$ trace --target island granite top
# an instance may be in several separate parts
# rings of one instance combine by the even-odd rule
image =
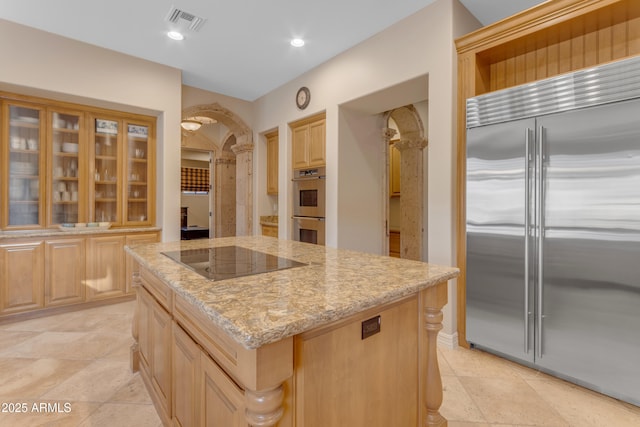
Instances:
[[[214,324],[247,349],[253,349],[387,303],[412,295],[425,288],[456,277],[460,271],[455,268],[304,243],[261,236],[194,240],[138,245],[125,248],[139,263],[171,287],[174,291],[196,306]],[[303,263],[308,265],[270,272],[217,281],[210,280],[162,254],[162,252],[210,248],[208,247],[237,246]]]

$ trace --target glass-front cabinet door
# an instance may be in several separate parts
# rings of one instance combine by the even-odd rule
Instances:
[[[47,228],[98,227],[147,226],[155,223],[155,117],[95,108],[84,109],[82,105],[9,94],[0,92],[0,230],[31,230]]]
[[[92,205],[91,220],[97,222],[110,222],[117,225],[121,223],[120,197],[122,185],[119,157],[122,150],[122,122],[117,119],[102,117],[93,117],[91,126],[90,151],[93,158],[91,174],[93,174],[93,191],[91,191]]]
[[[8,228],[32,228],[41,226],[44,221],[44,180],[43,133],[45,117],[44,109],[37,106],[15,102],[6,102],[3,106],[3,140],[4,138],[2,175],[4,198],[7,202],[3,208],[4,212],[4,226]]]
[[[50,217],[48,221],[49,225],[71,223],[86,222],[86,170],[86,146],[83,119],[83,114],[79,112],[61,111],[50,111],[49,128],[51,145],[49,166],[50,188],[48,194],[48,202]]]
[[[140,224],[147,223],[149,219],[150,206],[149,205],[151,199],[150,195],[151,171],[148,160],[153,153],[150,152],[152,145],[149,143],[151,126],[146,123],[139,123],[127,122],[127,142],[125,155],[126,157],[126,190],[124,195],[126,199],[125,208],[125,214],[126,222],[130,224]]]

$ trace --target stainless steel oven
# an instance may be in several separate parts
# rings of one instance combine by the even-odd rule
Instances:
[[[325,218],[321,217],[309,217],[293,216],[293,220],[294,228],[293,226],[294,235],[293,233],[294,240],[321,245],[325,245]]]
[[[325,167],[320,167],[311,169],[299,170],[294,171],[293,185],[294,193],[293,222],[294,240],[322,245],[325,245],[325,187]]]
[[[325,218],[325,190],[326,186],[325,173],[325,167],[310,169],[296,170],[293,180],[294,201],[293,214],[295,216]]]

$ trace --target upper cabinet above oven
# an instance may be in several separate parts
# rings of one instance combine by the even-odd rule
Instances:
[[[325,113],[311,117],[291,124],[292,136],[292,166],[294,170],[314,167],[325,166]]]

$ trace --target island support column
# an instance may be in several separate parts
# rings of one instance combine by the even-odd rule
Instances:
[[[291,426],[291,418],[293,414],[291,410],[285,411],[285,384],[290,381],[294,373],[293,348],[293,337],[289,337],[280,341],[262,346],[254,350],[239,350],[238,355],[239,365],[243,361],[251,362],[245,365],[250,369],[243,369],[238,378],[244,390],[245,414],[245,420],[251,427],[269,427],[277,425]]]
[[[422,341],[420,345],[420,366],[421,372],[420,377],[423,382],[421,386],[421,401],[423,405],[420,412],[421,426],[430,427],[444,427],[448,425],[447,421],[439,412],[443,397],[442,383],[437,356],[437,336],[442,327],[443,314],[442,309],[447,302],[447,282],[443,282],[421,291],[420,297],[421,307],[420,311],[424,317],[424,331],[420,336]]]
[[[272,389],[256,391],[249,390],[245,390],[245,400],[246,408],[245,417],[250,426],[255,427],[264,427],[275,426],[282,416],[284,411],[283,404],[284,393],[282,384]]]

